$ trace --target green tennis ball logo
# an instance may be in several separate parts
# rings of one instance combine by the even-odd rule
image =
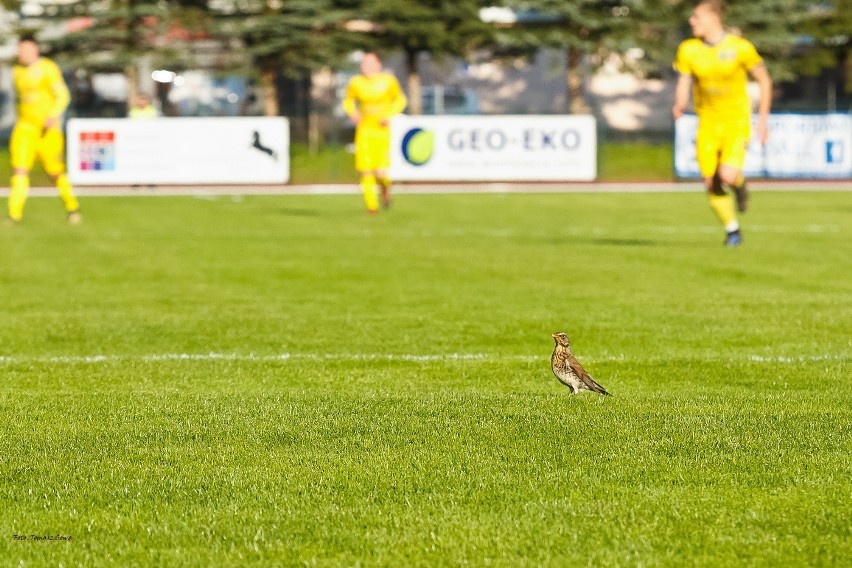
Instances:
[[[402,141],[402,152],[405,159],[411,164],[417,166],[421,166],[428,162],[432,156],[434,148],[434,133],[420,128],[413,128],[406,133]]]

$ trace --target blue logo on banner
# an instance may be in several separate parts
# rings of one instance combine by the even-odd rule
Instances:
[[[434,132],[420,128],[412,128],[404,135],[401,146],[403,156],[407,162],[415,166],[421,166],[427,163],[432,156],[434,149]]]
[[[828,164],[841,163],[844,157],[844,147],[842,141],[834,140],[830,140],[826,142],[826,161]]]

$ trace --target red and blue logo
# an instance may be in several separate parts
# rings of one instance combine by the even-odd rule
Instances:
[[[79,138],[80,145],[79,156],[80,171],[114,171],[116,168],[115,158],[116,154],[115,149],[115,135],[114,131],[86,131],[80,133]]]

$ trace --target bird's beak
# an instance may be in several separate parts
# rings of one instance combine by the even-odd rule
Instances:
[[[557,337],[557,335],[556,334],[552,334],[552,338],[556,339]]]

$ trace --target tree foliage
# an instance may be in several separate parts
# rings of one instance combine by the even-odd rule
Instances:
[[[337,47],[337,25],[348,17],[347,11],[331,0],[276,0],[268,1],[257,0],[240,4],[245,7],[239,15],[240,23],[235,29],[243,41],[246,51],[254,61],[265,67],[273,66],[290,75],[298,75],[306,71],[335,63],[341,55]]]
[[[817,75],[827,69],[836,68],[848,59],[852,32],[852,0],[741,0],[729,2],[726,23],[729,28],[750,40],[765,59],[771,75],[776,81],[790,81],[800,77]],[[669,12],[679,18],[681,23],[671,22],[672,29],[680,29],[681,39],[689,35],[687,19],[694,2],[686,0],[655,0],[660,5],[670,4]],[[661,11],[659,20],[665,24],[665,13]]]
[[[481,0],[421,0],[417,2],[406,0],[362,0],[353,4],[357,16],[373,24],[363,35],[364,46],[382,51],[402,50],[406,56],[410,104],[410,109],[416,114],[420,111],[418,55],[425,53],[437,58],[452,56],[464,58],[478,47],[492,41],[493,27],[479,19],[479,9],[488,3]]]
[[[209,36],[205,6],[196,0],[81,0],[77,2],[61,5],[59,10],[46,13],[41,19],[48,30],[50,24],[65,23],[68,33],[57,34],[43,42],[54,57],[65,63],[95,71],[112,71],[123,70],[137,62],[141,56],[150,56],[157,65],[177,68],[188,67],[196,63],[191,56],[192,50],[187,47],[191,42]]]
[[[529,39],[541,46],[559,47],[566,46],[574,48],[589,54],[600,48],[610,49],[616,51],[624,47],[624,42],[629,39],[633,24],[641,21],[640,9],[643,3],[638,0],[579,0],[568,2],[557,0],[506,0],[504,4],[526,17],[519,20],[517,25]]]
[[[845,91],[852,94],[852,18],[852,0],[834,0],[830,2],[800,2],[798,8],[803,14],[795,31],[799,39],[797,52],[791,62],[791,76],[807,76],[816,75],[827,69],[833,69],[845,75]]]
[[[647,70],[669,68],[677,43],[689,35],[687,19],[694,2],[688,0],[369,0],[82,0],[50,4],[39,18],[21,18],[19,28],[62,22],[67,24],[67,33],[57,34],[48,42],[50,53],[64,63],[94,71],[129,71],[143,57],[156,66],[174,69],[198,67],[234,71],[258,78],[281,74],[300,78],[321,67],[341,67],[346,54],[356,49],[373,49],[386,53],[400,51],[406,55],[412,104],[416,112],[418,103],[420,55],[465,57],[486,46],[492,55],[528,53],[545,47],[565,49],[569,60],[568,88],[576,88],[576,75],[582,61],[602,60],[606,55],[639,47],[646,56],[633,62]],[[840,69],[845,76],[847,91],[852,91],[852,60],[849,55],[852,32],[852,0],[744,0],[731,2],[727,23],[755,43],[777,81]],[[481,21],[480,9],[489,6],[511,8],[518,20],[509,26]],[[6,10],[19,11],[22,0],[1,0]]]
[[[587,112],[581,87],[584,56],[591,55],[604,56],[609,53],[621,53],[636,45],[637,23],[641,23],[644,4],[641,0],[578,0],[571,2],[556,0],[505,0],[504,5],[514,10],[519,16],[518,21],[512,25],[512,32],[503,35],[509,42],[519,46],[536,49],[546,47],[565,50],[567,63],[566,82],[568,98],[566,111],[571,112]]]

